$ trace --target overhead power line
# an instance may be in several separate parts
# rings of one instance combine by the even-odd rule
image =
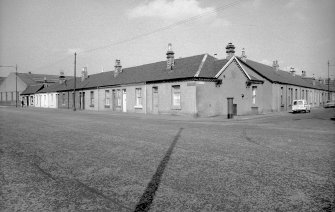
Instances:
[[[189,18],[181,20],[170,25],[165,26],[154,30],[152,31],[137,35],[133,37],[122,40],[102,46],[82,51],[82,52],[79,53],[86,53],[107,48],[125,43],[144,37],[163,31],[164,31],[177,26],[188,23],[201,18],[204,16],[218,12],[225,10],[229,8],[237,5],[241,3],[244,0],[240,0],[224,5],[220,6],[211,10],[207,11],[195,16],[193,16]]]
[[[76,52],[80,54],[87,53],[88,53],[103,49],[122,44],[142,38],[156,33],[170,29],[174,27],[188,23],[199,19],[210,14],[216,13],[220,12],[237,5],[246,0],[238,0],[231,3],[220,6],[211,10],[207,11],[195,16],[193,16],[189,18],[178,21],[170,25],[165,26],[145,33],[137,35],[133,37],[118,41],[105,45],[98,47],[93,48],[82,51]],[[56,61],[52,63],[36,68],[36,70],[44,68],[49,67],[65,60],[71,57],[72,59],[73,55],[69,55]]]

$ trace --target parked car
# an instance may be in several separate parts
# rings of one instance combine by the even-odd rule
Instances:
[[[324,108],[335,108],[335,101],[328,101],[324,106]]]
[[[292,111],[293,113],[298,112],[310,112],[311,110],[311,106],[305,101],[307,100],[302,99],[300,100],[293,100],[292,109]]]

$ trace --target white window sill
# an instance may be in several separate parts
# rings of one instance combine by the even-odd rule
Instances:
[[[133,107],[136,109],[142,109],[144,107],[141,105],[137,105]]]

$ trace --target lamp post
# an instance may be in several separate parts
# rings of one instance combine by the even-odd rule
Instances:
[[[4,66],[0,65],[0,67],[4,67],[15,68],[15,77],[16,75],[15,82],[15,92],[16,106],[16,108],[18,104],[17,99],[18,99],[17,96],[18,98],[17,91],[17,72],[18,68],[17,64],[14,66]]]

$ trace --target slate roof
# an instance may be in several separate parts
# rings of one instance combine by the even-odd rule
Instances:
[[[84,81],[80,84],[80,88],[91,88],[101,86],[115,85],[137,83],[152,82],[165,80],[180,79],[190,78],[194,76],[198,70],[201,63],[205,55],[203,54],[184,58],[175,59],[175,65],[173,70],[169,71],[166,68],[166,61],[162,61],[154,63],[133,67],[128,68],[124,68],[121,73],[119,73],[117,77],[114,77],[114,71],[100,73],[91,75]],[[202,68],[201,74],[212,78],[214,74],[209,71],[212,71]],[[209,56],[205,62],[205,64],[213,61],[213,57]],[[202,73],[207,71],[210,72],[206,74]]]
[[[59,92],[57,91],[61,92],[62,91],[73,90],[74,86],[74,78],[66,80],[65,81],[65,82],[61,84],[59,82],[51,84],[51,85],[45,87],[38,92],[39,93],[40,93]],[[81,83],[80,78],[77,77],[76,83],[76,87],[79,87],[80,83]]]
[[[57,75],[51,75],[41,74],[23,73],[18,73],[17,75],[22,81],[28,85],[39,84],[39,83],[43,83],[46,78],[47,83],[48,82],[58,82],[59,76]]]
[[[114,72],[112,71],[89,75],[88,78],[83,81],[79,78],[77,78],[76,85],[76,89],[85,89],[108,86],[119,85],[143,83],[151,83],[172,80],[197,79],[207,79],[216,80],[215,76],[227,63],[230,60],[224,59],[219,60],[214,57],[207,54],[198,55],[184,58],[175,59],[175,65],[173,70],[166,70],[166,61],[162,61],[128,68],[123,68],[122,72],[116,77],[114,77]],[[280,70],[276,71],[272,66],[265,65],[248,59],[246,62],[236,57],[240,62],[241,65],[253,81],[262,81],[250,73],[253,71],[273,83],[277,83],[295,85],[304,87],[321,89],[326,90],[325,85],[317,84],[313,85],[311,81],[305,79],[298,75],[293,76],[288,72]],[[74,85],[74,79],[68,79],[62,84],[58,84],[58,76],[48,75],[52,78],[57,78],[57,82],[38,91],[39,93],[68,91],[73,89]],[[35,79],[39,77],[43,80],[45,75],[36,75]],[[25,75],[27,81],[33,79]]]
[[[34,94],[40,90],[44,87],[44,84],[38,84],[36,85],[30,85],[20,94],[23,95],[27,95]]]
[[[310,88],[325,89],[321,86],[313,85],[314,84],[310,82],[299,75],[294,75],[294,76],[290,73],[286,71],[279,70],[277,71],[271,66],[256,62],[249,59],[245,62],[241,60],[239,61],[241,62],[263,77],[273,83],[276,83],[293,85]]]

